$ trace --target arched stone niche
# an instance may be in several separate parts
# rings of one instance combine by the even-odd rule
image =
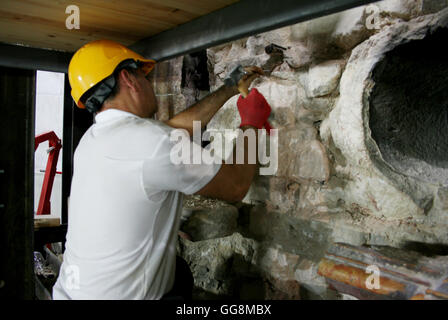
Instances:
[[[399,46],[386,54],[373,70],[372,77],[375,84],[371,92],[369,102],[369,126],[372,132],[372,136],[379,148],[384,160],[397,171],[422,181],[448,186],[448,51],[445,46],[448,41],[448,29],[441,28],[421,40],[416,40]]]
[[[336,166],[335,170],[349,179],[344,191],[345,203],[349,206],[353,204],[361,206],[373,215],[390,220],[408,218],[424,218],[434,207],[437,191],[448,183],[448,115],[447,54],[444,45],[448,36],[448,8],[436,14],[423,16],[408,22],[401,22],[385,28],[359,45],[353,51],[340,81],[340,99],[323,126],[321,133],[323,141],[331,139],[347,160],[346,166]]]

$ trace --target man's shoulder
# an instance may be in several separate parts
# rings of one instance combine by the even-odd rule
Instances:
[[[157,120],[151,119],[138,118],[134,118],[124,129],[130,135],[135,136],[135,138],[141,138],[146,141],[149,138],[155,139],[159,141],[160,140],[169,139],[170,134],[173,129],[162,122]]]
[[[156,150],[160,150],[160,146],[165,144],[169,145],[170,135],[172,128],[157,120],[133,117],[129,117],[113,123],[109,126],[104,126],[96,130],[92,127],[86,132],[77,148],[77,154],[81,153],[90,157],[95,154],[109,158],[118,159],[138,159],[151,158]]]

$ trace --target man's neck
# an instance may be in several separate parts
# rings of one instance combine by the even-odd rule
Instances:
[[[131,113],[138,116],[143,118],[147,117],[145,114],[136,108],[133,108],[129,107],[129,105],[125,103],[121,103],[113,101],[115,102],[111,103],[106,103],[102,105],[104,106],[100,109],[98,113],[108,110],[113,109],[119,110]]]

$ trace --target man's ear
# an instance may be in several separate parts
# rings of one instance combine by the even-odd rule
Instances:
[[[121,81],[121,86],[125,86],[129,88],[130,90],[135,91],[137,90],[137,87],[138,83],[136,77],[127,70],[126,69],[122,69],[119,73],[119,81]]]

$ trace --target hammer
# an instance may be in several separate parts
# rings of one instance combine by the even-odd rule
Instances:
[[[287,48],[271,43],[265,47],[265,51],[270,57],[264,64],[261,70],[265,76],[269,76],[274,68],[279,65],[283,63],[284,56],[284,52]],[[242,86],[237,85],[239,81],[243,76],[249,74],[245,70],[241,64],[239,64],[234,68],[224,80],[224,83],[229,86],[237,86],[239,91],[245,99],[248,94],[248,90]]]
[[[224,80],[225,85],[230,86],[237,86],[240,93],[245,99],[249,93],[247,88],[241,85],[239,85],[239,82],[243,77],[244,76],[248,74],[241,65],[237,65],[228,75]]]

